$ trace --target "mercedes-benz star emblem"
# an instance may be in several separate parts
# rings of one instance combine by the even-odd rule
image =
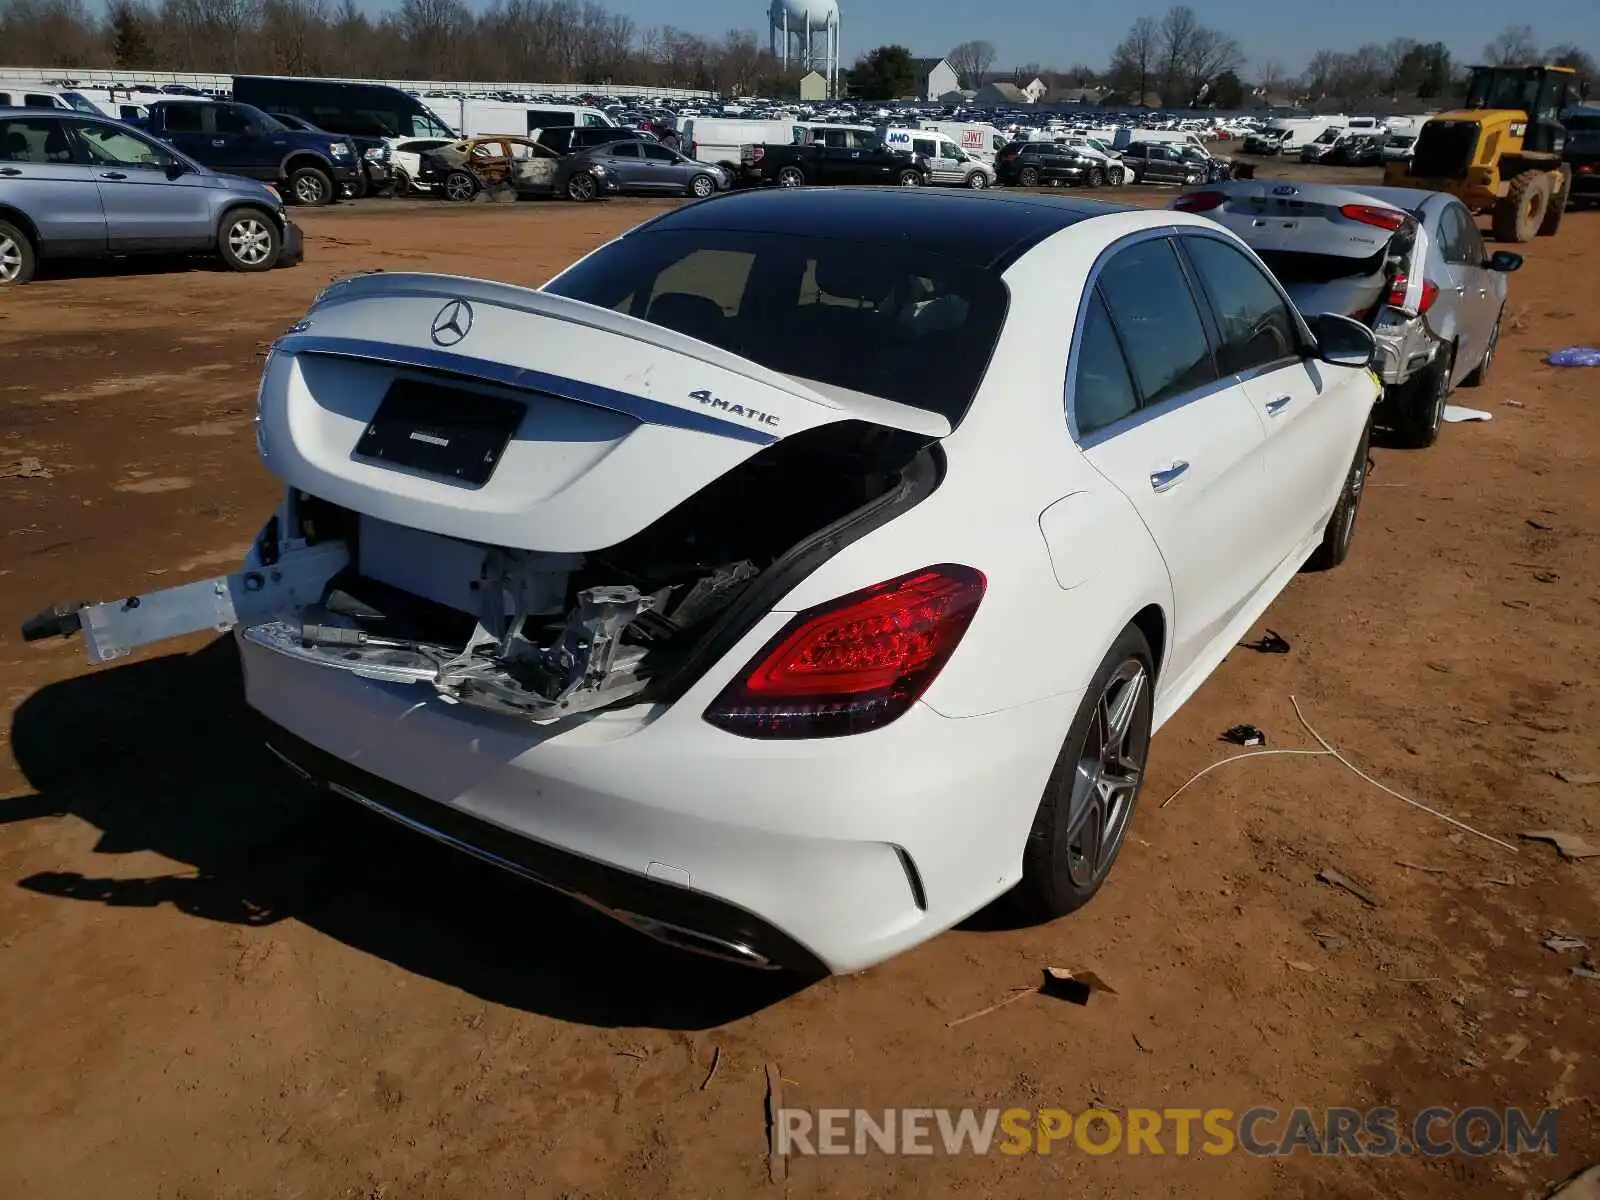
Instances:
[[[473,309],[467,301],[458,299],[448,303],[436,314],[431,326],[431,334],[433,342],[442,347],[454,346],[464,340],[473,326]]]

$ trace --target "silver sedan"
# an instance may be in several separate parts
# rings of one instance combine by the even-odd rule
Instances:
[[[1497,346],[1507,294],[1506,274],[1521,267],[1521,256],[1501,250],[1489,255],[1471,213],[1454,196],[1417,189],[1306,184],[1277,181],[1231,181],[1192,188],[1175,199],[1171,207],[1208,216],[1239,234],[1278,277],[1305,316],[1335,312],[1361,320],[1374,330],[1380,351],[1375,365],[1386,387],[1378,417],[1403,445],[1425,447],[1436,441],[1447,397],[1457,385],[1475,386],[1485,379]]]

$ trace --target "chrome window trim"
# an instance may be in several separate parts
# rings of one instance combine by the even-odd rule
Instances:
[[[1069,433],[1080,449],[1088,450],[1111,438],[1246,380],[1310,358],[1315,340],[1304,318],[1274,275],[1244,241],[1228,234],[1220,227],[1174,225],[1142,230],[1114,241],[1100,252],[1091,268],[1080,295],[1069,350],[1064,387],[1064,406]],[[1308,350],[1298,359],[1287,358],[1241,373],[1221,376],[1208,385],[1174,396],[1156,405],[1140,409],[1089,434],[1080,433],[1075,412],[1075,387],[1087,307],[1107,260],[1125,248],[1158,238],[1175,239],[1189,237],[1209,238],[1243,250],[1260,269],[1292,313]],[[1193,298],[1209,343],[1214,335],[1203,295]],[[1188,273],[1188,263],[1175,244],[1181,267]]]
[[[1091,268],[1081,292],[1070,343],[1064,387],[1064,407],[1070,436],[1085,450],[1118,433],[1143,423],[1142,414],[1162,414],[1192,402],[1232,384],[1232,377],[1221,377],[1202,387],[1167,399],[1154,406],[1140,408],[1130,415],[1087,434],[1080,433],[1075,408],[1076,377],[1088,304],[1097,287],[1100,276],[1108,261],[1124,250],[1149,241],[1170,239],[1178,231],[1178,226],[1162,226],[1134,232],[1114,241],[1100,252]],[[1191,294],[1202,329],[1210,346],[1210,336],[1198,299]],[[1181,272],[1187,269],[1174,245],[1173,250]],[[1108,303],[1107,309],[1114,323],[1115,317]],[[1138,392],[1138,380],[1132,379],[1133,386]]]
[[[1304,362],[1310,347],[1316,343],[1303,316],[1276,277],[1242,240],[1219,235],[1215,230],[1186,226],[1183,237],[1220,242],[1244,253],[1245,257],[1259,269],[1288,311],[1302,342],[1302,352],[1298,356],[1290,355],[1234,373],[1234,377],[1242,382],[1298,362]],[[1210,298],[1205,295],[1203,282],[1196,280],[1206,307],[1210,308]],[[1198,267],[1188,261],[1187,255],[1183,255],[1186,264],[1198,272]],[[1211,312],[1212,322],[1216,325],[1216,314]],[[1214,330],[1220,339],[1221,331],[1219,326]]]

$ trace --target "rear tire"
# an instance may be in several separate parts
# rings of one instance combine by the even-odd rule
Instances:
[[[1150,645],[1137,627],[1130,625],[1120,634],[1098,668],[1064,742],[1046,786],[1024,849],[1022,878],[1011,897],[1025,918],[1040,921],[1055,919],[1084,906],[1102,886],[1123,843],[1143,781],[1152,726],[1154,667]]]
[[[1395,439],[1402,448],[1421,449],[1433,445],[1438,438],[1444,408],[1451,390],[1450,377],[1453,372],[1454,348],[1444,345],[1428,369],[1407,384],[1399,397],[1394,420]]]
[[[779,170],[777,177],[777,183],[782,187],[790,188],[803,186],[805,182],[804,174],[798,167],[787,166]]]
[[[1360,438],[1354,459],[1337,503],[1326,527],[1323,540],[1307,561],[1303,569],[1309,571],[1325,571],[1340,565],[1348,556],[1365,481],[1370,443],[1371,423],[1370,418]]]
[[[904,170],[899,173],[897,181],[900,187],[918,187],[923,185],[923,178],[919,172],[912,170]]]
[[[250,273],[266,271],[274,268],[280,256],[282,242],[278,226],[265,211],[255,208],[238,208],[227,213],[218,229],[218,255],[225,266],[234,271]]]
[[[1553,182],[1549,172],[1530,170],[1517,175],[1510,183],[1507,194],[1496,202],[1492,217],[1492,231],[1496,239],[1503,242],[1524,243],[1531,241],[1538,233],[1548,214],[1552,198]]]
[[[1019,172],[1018,181],[1021,187],[1033,188],[1038,186],[1040,179],[1038,169],[1031,167],[1025,167]]]
[[[1089,171],[1087,179],[1087,185],[1092,188],[1096,188],[1103,187],[1106,182],[1105,172],[1099,167],[1093,167]]]
[[[0,222],[0,288],[25,284],[33,278],[37,263],[37,256],[31,240],[19,227],[6,222]]]

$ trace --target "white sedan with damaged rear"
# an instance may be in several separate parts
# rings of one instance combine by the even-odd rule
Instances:
[[[1371,332],[1340,315],[1303,320],[1272,276],[1232,233],[1203,218],[1047,197],[859,189],[732,193],[659,216],[582,259],[540,290],[447,276],[383,273],[335,282],[271,352],[259,391],[259,452],[287,490],[238,573],[101,605],[55,607],[28,624],[30,638],[82,631],[94,662],[185,631],[232,628],[267,746],[302,777],[418,831],[574,897],[672,945],[754,966],[851,972],[918,944],[1001,897],[1040,920],[1071,912],[1098,891],[1125,840],[1152,738],[1301,568],[1337,565],[1351,546],[1376,387]]]

